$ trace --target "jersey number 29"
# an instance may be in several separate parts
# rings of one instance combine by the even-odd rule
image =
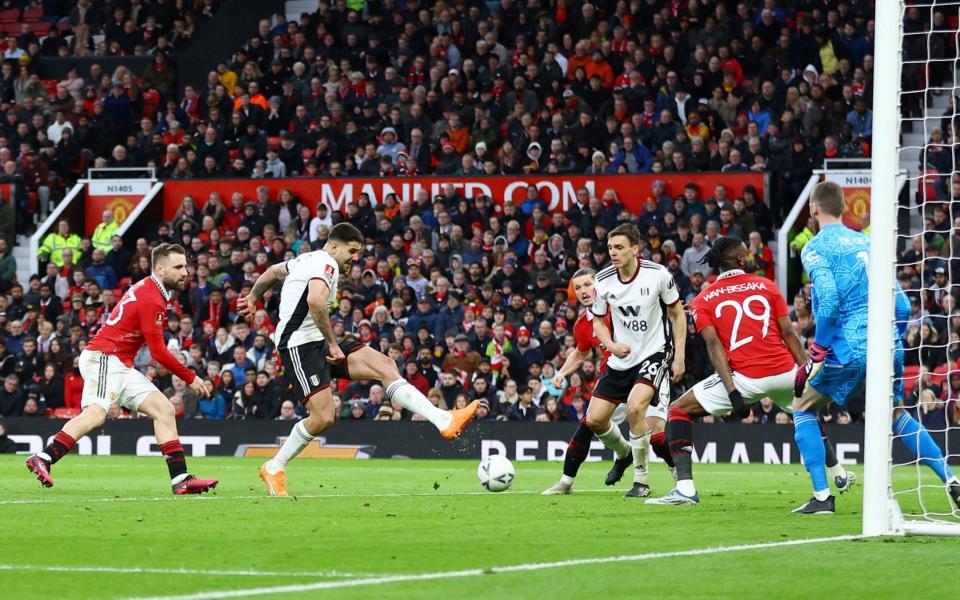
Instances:
[[[743,316],[762,323],[762,339],[768,334],[771,314],[771,307],[767,299],[760,295],[752,295],[745,298],[741,304],[733,300],[729,300],[719,303],[715,310],[715,317],[719,319],[725,307],[730,306],[735,310],[734,324],[731,333],[729,351],[733,351],[740,347],[753,341],[754,336],[739,337],[739,331]],[[751,306],[755,303],[761,304],[762,312],[754,313]]]

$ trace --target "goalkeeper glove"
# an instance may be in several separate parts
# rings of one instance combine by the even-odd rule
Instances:
[[[815,342],[813,342],[808,349],[808,352],[810,357],[810,361],[816,363],[823,362],[829,352],[829,348],[826,348]]]
[[[794,396],[798,398],[802,396],[809,378],[821,365],[830,350],[814,342],[810,346],[808,350],[810,358],[806,363],[798,368],[795,377]]]
[[[736,389],[728,393],[732,408],[731,414],[740,419],[746,418],[750,412],[750,407],[746,405],[740,392]]]

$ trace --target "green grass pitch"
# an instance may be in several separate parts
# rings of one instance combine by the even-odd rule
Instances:
[[[273,597],[296,598],[724,598],[899,597],[938,598],[956,595],[960,539],[923,537],[839,541],[716,552],[717,548],[859,534],[861,503],[859,488],[839,498],[836,516],[797,516],[789,511],[810,496],[808,478],[800,465],[695,465],[702,505],[695,507],[657,507],[621,497],[627,483],[601,490],[608,464],[588,463],[582,468],[575,495],[544,497],[537,495],[560,476],[560,463],[516,462],[517,478],[510,491],[499,494],[484,492],[476,481],[476,461],[344,461],[300,459],[288,471],[290,498],[265,498],[256,472],[261,461],[229,458],[189,459],[192,472],[222,479],[214,495],[174,498],[169,491],[165,467],[159,458],[73,456],[54,467],[55,488],[43,490],[27,471],[20,456],[0,457],[0,598],[41,598],[228,597]],[[667,492],[672,482],[664,466],[651,465],[654,492]],[[608,562],[545,567],[531,564],[606,557]],[[946,508],[946,496],[932,489],[924,499],[935,508]],[[916,478],[908,469],[898,476],[905,485]],[[698,554],[666,554],[685,550],[705,550]],[[520,571],[495,569],[521,565]]]

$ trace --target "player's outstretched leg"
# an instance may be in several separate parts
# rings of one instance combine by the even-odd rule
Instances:
[[[647,499],[646,504],[667,505],[692,505],[699,504],[699,500],[693,480],[692,467],[692,452],[694,447],[692,429],[692,411],[700,405],[691,406],[692,395],[688,392],[673,406],[669,410],[666,431],[669,446],[676,472],[676,488],[663,497]]]
[[[615,454],[615,462],[606,479],[607,486],[618,482],[632,461],[631,449],[619,428],[612,420],[612,415],[618,405],[603,399],[595,397],[591,402],[586,415],[571,439],[565,459],[564,474],[560,481],[544,492],[544,495],[561,494],[569,493],[580,466],[587,457],[592,436],[596,435],[603,444]]]
[[[156,440],[160,450],[165,459],[171,480],[172,492],[177,495],[200,494],[215,488],[219,482],[215,479],[200,479],[188,474],[184,450],[180,443],[176,423],[174,406],[160,391],[150,392],[137,409],[153,419]]]
[[[37,478],[44,487],[50,487],[54,485],[50,472],[53,465],[70,452],[76,441],[105,422],[106,412],[101,406],[93,404],[85,407],[81,413],[66,423],[61,431],[57,433],[52,441],[40,453],[30,456],[26,461],[26,466]]]
[[[540,495],[561,495],[570,494],[580,467],[587,457],[594,434],[586,424],[585,419],[581,419],[576,430],[569,441],[564,460],[563,474],[560,480],[544,491]]]
[[[935,473],[947,487],[948,493],[956,508],[960,509],[960,482],[948,465],[941,450],[925,427],[901,408],[896,408],[893,426],[894,433],[911,454]]]
[[[262,465],[260,471],[260,478],[264,483],[270,496],[288,496],[285,486],[285,469],[288,463],[300,453],[319,434],[333,424],[335,417],[331,390],[328,386],[313,394],[305,403],[309,414],[307,418],[295,424],[291,432],[273,458]]]
[[[824,444],[820,434],[816,413],[809,411],[794,411],[795,439],[813,484],[814,493],[813,498],[792,512],[802,514],[833,514],[835,510],[834,498],[830,493],[825,463],[826,458]]]
[[[833,480],[837,492],[841,494],[849,490],[856,481],[856,476],[854,472],[846,470],[840,465],[835,452],[834,446],[827,435],[823,426],[822,422],[818,422],[819,428],[825,451],[825,463],[829,477]]]
[[[382,383],[388,400],[395,401],[404,408],[422,416],[432,423],[440,432],[441,436],[447,439],[454,439],[473,418],[479,406],[479,401],[474,401],[464,408],[450,411],[442,410],[434,405],[416,388],[402,378],[393,360],[369,347],[364,347],[347,355],[347,367],[352,380],[376,380]]]

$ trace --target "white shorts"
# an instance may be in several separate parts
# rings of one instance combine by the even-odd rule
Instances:
[[[667,422],[669,406],[671,402],[671,381],[668,373],[667,376],[661,377],[659,388],[657,394],[660,400],[656,406],[651,403],[646,412],[646,418],[655,417]]]
[[[96,351],[84,350],[79,357],[79,369],[84,382],[81,404],[82,408],[96,404],[108,412],[111,405],[116,404],[131,411],[138,411],[140,405],[147,395],[159,389],[139,371],[124,364],[115,356]]]
[[[792,405],[794,394],[794,380],[797,367],[795,365],[791,370],[777,375],[760,378],[752,378],[736,372],[731,373],[736,388],[741,394],[745,401],[752,400],[756,401],[769,396],[773,402],[786,412],[792,413]],[[720,377],[716,373],[697,383],[692,389],[694,395],[698,402],[709,414],[717,416],[731,412],[732,408],[727,392]]]

